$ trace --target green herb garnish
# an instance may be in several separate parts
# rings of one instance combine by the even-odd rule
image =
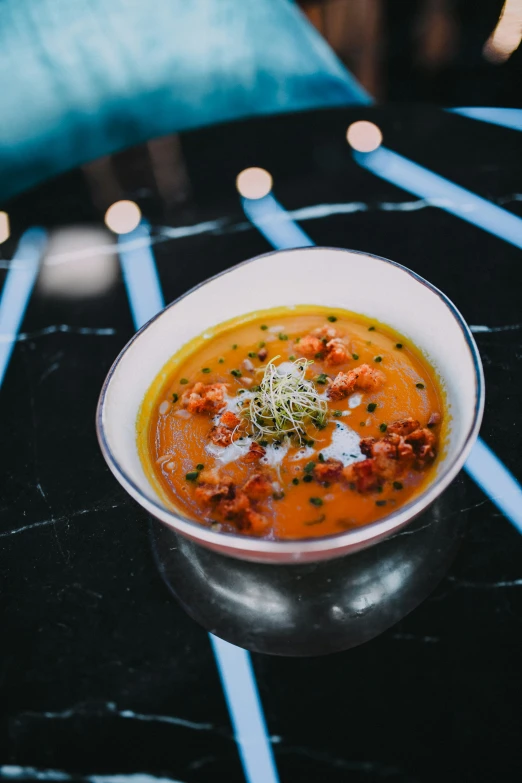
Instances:
[[[324,463],[325,461],[324,455],[321,453],[320,452],[318,456],[318,460],[320,463]]]
[[[260,326],[261,330],[267,330],[268,328],[269,327],[265,324],[264,324]]]
[[[403,344],[402,343],[398,343],[394,346],[398,349],[402,349],[403,348]]]
[[[327,515],[323,514],[317,518],[317,519],[309,521],[304,522],[304,525],[309,526],[311,526],[319,524],[325,521]]]
[[[305,473],[312,473],[315,467],[315,462],[313,461],[311,461],[305,465],[303,469]]]
[[[195,481],[198,479],[199,475],[199,471],[195,470],[195,471],[188,472],[185,477],[187,481]]]
[[[230,371],[232,375],[237,378],[241,377],[242,375],[241,371],[238,369],[234,369]]]
[[[298,478],[296,477],[292,479],[292,484],[296,485],[296,486],[300,483]]]
[[[283,333],[279,333],[278,338],[282,341],[287,341],[289,336]]]
[[[313,505],[318,507],[323,505],[323,501],[321,498],[317,497],[311,497],[310,499],[309,497],[309,502]]]
[[[422,383],[420,382],[416,384],[416,388],[420,389],[424,389],[425,387],[426,386]]]
[[[359,355],[357,353],[353,353],[352,356],[352,357],[356,362],[359,358]]]
[[[333,416],[337,418],[342,417],[343,413],[341,410],[334,410],[333,412]]]
[[[386,505],[387,501],[385,500],[378,500],[374,502],[377,504],[375,505],[382,507]]]
[[[185,378],[181,378],[179,382],[184,385],[189,383],[189,380]]]
[[[177,393],[173,393],[172,396],[172,402],[173,404],[177,402],[179,398],[179,395]]]
[[[313,480],[313,478],[311,474],[306,474],[303,478],[303,482],[308,483],[312,482]]]
[[[255,352],[249,352],[248,355],[248,357],[253,358],[257,358],[257,353]]]
[[[335,316],[331,315],[329,316],[328,316],[327,320],[332,323],[337,321],[337,317]]]
[[[394,489],[398,490],[402,490],[403,488],[403,484],[399,481],[394,481],[393,484]]]
[[[219,363],[224,363],[225,361],[226,360],[222,357],[221,356],[218,360]]]
[[[207,374],[211,372],[211,368],[205,367],[206,368],[202,368],[201,372]]]
[[[379,426],[380,431],[384,433],[387,429],[387,424],[385,423],[381,423]]]
[[[314,381],[319,384],[324,385],[327,383],[328,379],[328,375],[324,373],[320,374],[314,378]]]
[[[377,404],[373,402],[367,405],[367,411],[371,413],[374,412],[377,407]]]
[[[374,359],[375,362],[382,362],[383,357],[379,355],[377,356],[375,356]]]
[[[294,361],[296,360],[296,356],[292,354],[292,355],[289,356],[289,361]]]
[[[368,331],[373,331],[375,330],[375,326],[370,326],[369,328],[368,326]]]
[[[203,463],[198,463],[196,466],[196,470],[199,471],[200,471],[204,470],[204,466],[205,467]]]

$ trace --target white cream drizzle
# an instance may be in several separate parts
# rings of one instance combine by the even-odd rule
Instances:
[[[366,459],[359,448],[360,435],[351,428],[344,424],[339,422],[335,422],[335,428],[333,431],[330,445],[320,450],[325,459],[331,458],[342,461],[345,466],[361,460]]]
[[[357,393],[351,395],[348,400],[348,407],[352,409],[353,409],[359,406],[362,402],[363,398],[361,394]]]

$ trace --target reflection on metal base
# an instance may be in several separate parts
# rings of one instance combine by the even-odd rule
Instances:
[[[407,528],[376,546],[338,559],[303,565],[268,565],[237,560],[206,549],[180,536],[155,520],[151,522],[152,547],[161,574],[168,587],[190,616],[208,631],[236,645],[255,652],[289,656],[306,656],[326,654],[349,649],[370,640],[395,624],[422,602],[433,590],[447,571],[462,539],[466,513],[458,510],[465,505],[463,480],[460,476],[439,499]]]

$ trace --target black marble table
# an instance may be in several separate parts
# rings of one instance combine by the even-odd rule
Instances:
[[[8,284],[14,268],[25,262],[16,249],[34,226],[46,230],[47,243],[25,310],[14,289],[0,301],[0,324],[7,324],[0,345],[2,441],[0,507],[1,638],[0,655],[0,780],[180,781],[184,783],[233,783],[246,780],[240,757],[250,739],[234,735],[209,637],[171,597],[158,572],[151,550],[148,515],[125,494],[102,460],[94,430],[94,412],[101,384],[113,359],[135,330],[122,273],[115,236],[104,225],[105,210],[120,198],[136,201],[150,227],[151,247],[165,300],[170,301],[206,277],[273,247],[245,216],[234,182],[239,171],[257,165],[272,173],[275,198],[316,244],[365,250],[403,263],[445,291],[473,327],[486,371],[487,401],[481,436],[512,474],[521,478],[522,323],[520,239],[507,241],[375,175],[357,163],[346,142],[347,126],[365,118],[381,127],[386,147],[522,219],[522,136],[516,131],[429,108],[389,107],[322,111],[220,126],[165,139],[86,165],[0,207],[9,214],[11,237],[1,245],[0,286]],[[252,661],[279,778],[282,783],[396,781],[400,783],[513,783],[522,777],[521,741],[522,539],[515,523],[463,472],[448,514],[457,527],[467,515],[467,528],[455,560],[435,591],[404,619],[368,643],[327,657],[291,658],[253,654]],[[15,333],[13,307],[24,317]]]

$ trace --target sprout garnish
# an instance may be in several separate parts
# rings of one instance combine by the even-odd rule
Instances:
[[[250,398],[242,413],[252,423],[254,439],[273,438],[285,436],[293,436],[301,443],[306,441],[306,427],[312,424],[321,429],[326,425],[328,409],[326,401],[320,397],[313,383],[305,377],[308,365],[314,363],[302,358],[296,359],[288,370],[281,370],[274,363],[278,356],[257,371],[264,373],[258,387],[250,394]]]

